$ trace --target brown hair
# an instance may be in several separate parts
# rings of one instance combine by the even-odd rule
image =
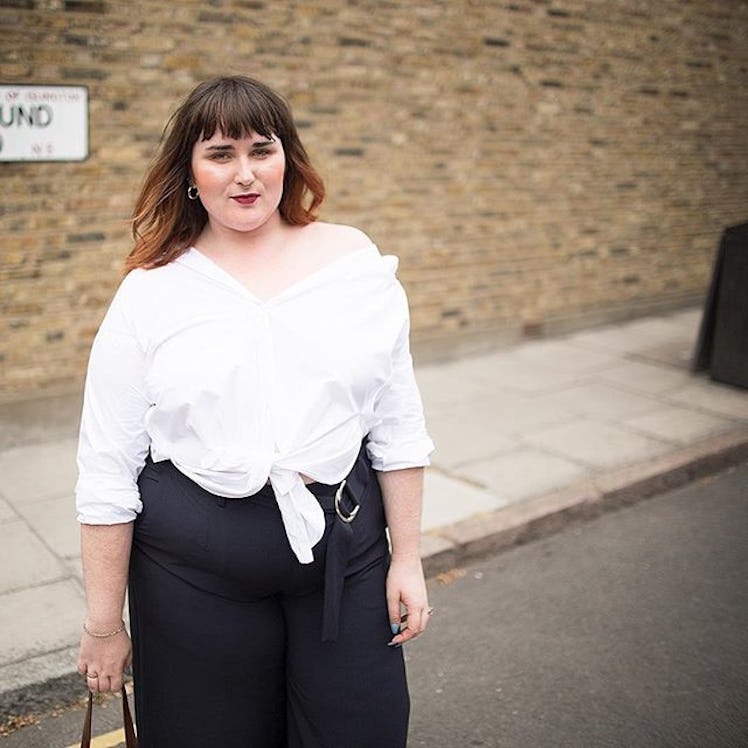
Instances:
[[[317,219],[316,212],[324,197],[324,183],[312,166],[296,130],[290,109],[282,97],[265,85],[249,77],[236,75],[211,79],[197,86],[172,116],[165,127],[157,156],[147,172],[133,212],[131,229],[136,244],[125,261],[125,273],[137,267],[154,267],[167,264],[184,252],[200,234],[208,219],[207,213],[199,200],[189,200],[186,193],[190,172],[192,149],[198,139],[209,139],[217,130],[230,138],[242,138],[253,132],[264,137],[277,136],[282,143],[286,160],[282,196],[279,207],[280,216],[291,225],[305,225]],[[308,192],[311,196],[309,207],[303,207]]]

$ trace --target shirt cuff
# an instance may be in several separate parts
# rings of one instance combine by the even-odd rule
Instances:
[[[137,487],[106,486],[104,481],[86,484],[79,480],[76,490],[77,521],[82,524],[103,525],[109,525],[125,523],[133,521],[142,509],[142,502]]]
[[[429,456],[434,450],[434,443],[427,435],[404,442],[400,442],[395,445],[383,445],[372,442],[367,442],[367,450],[373,469],[381,472],[418,467],[425,467],[431,464]]]

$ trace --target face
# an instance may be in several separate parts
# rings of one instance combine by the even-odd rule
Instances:
[[[239,139],[229,138],[217,131],[210,139],[197,141],[193,147],[191,162],[192,177],[199,193],[199,197],[208,214],[210,229],[215,232],[252,232],[279,218],[278,208],[283,192],[283,181],[285,166],[285,154],[280,140],[276,137],[268,138],[255,134]]]

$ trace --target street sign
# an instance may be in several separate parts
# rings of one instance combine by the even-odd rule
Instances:
[[[62,86],[10,85],[2,84],[0,88],[0,161],[81,161],[88,157],[88,89],[84,86]]]

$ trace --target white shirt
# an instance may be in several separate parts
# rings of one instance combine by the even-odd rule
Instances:
[[[211,493],[231,498],[251,496],[271,481],[290,544],[301,563],[312,562],[312,548],[324,534],[324,514],[299,474],[330,485],[341,481],[353,467],[362,439],[368,434],[368,452],[374,469],[383,471],[428,465],[433,445],[425,430],[422,405],[415,381],[409,347],[409,318],[406,294],[396,278],[397,257],[381,255],[373,243],[337,259],[269,300],[262,301],[210,259],[193,248],[165,267],[131,270],[118,289],[93,344],[86,381],[78,454],[79,477],[75,491],[79,522],[90,524],[113,524],[132,521],[142,508],[137,482],[149,449],[155,462],[170,459],[180,471]]]

